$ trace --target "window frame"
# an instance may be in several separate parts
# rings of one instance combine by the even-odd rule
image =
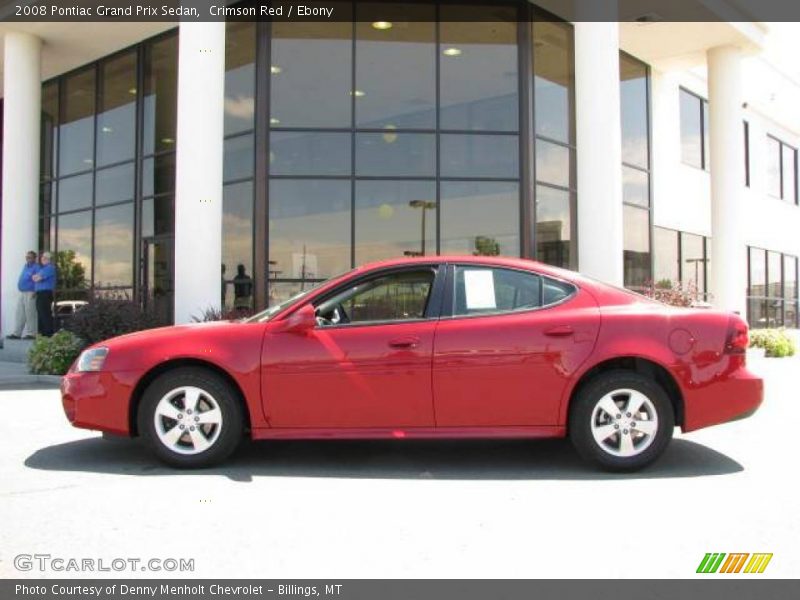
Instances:
[[[706,114],[708,109],[703,106],[708,107],[709,101],[701,95],[682,86],[679,86],[679,120],[680,118],[680,94],[685,93],[698,101],[698,108],[700,120],[699,136],[700,140],[700,166],[688,162],[684,159],[682,149],[681,152],[681,164],[710,173],[709,150],[709,140],[707,139],[708,125],[706,122]],[[682,148],[683,143],[682,130],[679,134]]]
[[[396,320],[382,320],[335,324],[322,326],[316,325],[314,330],[326,331],[338,329],[407,324],[411,323],[432,322],[438,320],[441,316],[443,292],[445,281],[445,264],[437,261],[431,261],[389,267],[373,270],[342,282],[332,289],[296,305],[297,310],[308,303],[317,311],[319,306],[343,293],[348,289],[370,281],[399,273],[430,270],[434,272],[434,277],[426,304],[424,317],[419,318]]]
[[[767,139],[776,142],[778,146],[778,177],[779,181],[780,195],[776,196],[767,189],[767,196],[783,201],[796,206],[800,205],[800,198],[798,198],[798,166],[798,149],[770,133],[766,133]],[[786,150],[792,153],[793,157],[794,171],[794,181],[789,190],[792,195],[791,199],[786,197],[787,186],[786,186],[783,156]]]
[[[800,298],[800,292],[797,287],[797,270],[795,274],[795,293],[794,298],[786,298],[786,275],[785,270],[787,258],[795,259],[796,270],[799,262],[797,256],[756,246],[747,246],[747,290],[746,299],[747,319],[751,328],[758,329],[763,327],[753,323],[751,306],[752,302],[761,302],[767,308],[772,301],[780,303],[780,317],[773,326],[778,327],[786,327],[786,304],[792,305],[797,308]],[[765,293],[760,295],[752,294],[753,261],[752,260],[753,250],[763,252],[764,260],[762,266],[764,274]],[[771,279],[770,274],[770,254],[778,255],[779,259],[780,281],[780,290],[779,295],[771,295],[769,288]],[[769,321],[769,310],[767,309],[767,322],[764,327],[771,327]],[[788,325],[795,328],[797,323]]]
[[[513,315],[536,312],[562,305],[575,297],[580,289],[576,283],[557,277],[542,273],[538,271],[503,265],[496,265],[484,263],[468,263],[456,262],[447,264],[441,315],[439,319],[467,319]],[[549,279],[566,285],[571,288],[571,292],[558,301],[545,305],[508,310],[499,310],[470,314],[455,314],[455,302],[456,296],[455,289],[457,268],[470,268],[514,271],[540,278],[540,301],[543,302],[544,286],[544,279]]]

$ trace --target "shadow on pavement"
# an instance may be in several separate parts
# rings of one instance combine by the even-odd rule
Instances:
[[[255,477],[324,477],[370,479],[461,480],[587,480],[676,478],[732,474],[743,470],[742,465],[729,457],[700,444],[682,439],[675,439],[660,460],[640,473],[612,474],[600,471],[580,459],[567,440],[395,441],[278,441],[246,442],[225,465],[208,469],[189,471],[175,470],[161,465],[138,440],[107,440],[97,437],[45,447],[33,453],[25,462],[26,467],[43,470],[148,476],[161,475],[181,476],[220,475],[239,482],[249,482]]]

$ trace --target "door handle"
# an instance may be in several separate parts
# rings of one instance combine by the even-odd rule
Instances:
[[[390,340],[388,343],[389,346],[393,348],[414,348],[419,345],[420,341],[419,337],[409,336],[405,336]]]
[[[565,337],[573,335],[574,331],[572,327],[568,325],[562,326],[556,326],[544,331],[544,335],[552,337]]]

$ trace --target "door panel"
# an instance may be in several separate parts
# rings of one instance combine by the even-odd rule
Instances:
[[[317,427],[321,428],[427,426],[434,426],[431,381],[431,359],[436,320],[404,323],[317,328],[306,335],[290,333],[270,333],[265,340],[262,358],[263,372],[263,393],[266,415],[272,427]]]
[[[561,398],[569,379],[592,351],[599,327],[599,312],[595,302],[589,295],[579,291],[562,304],[528,311],[442,319],[436,332],[433,363],[433,382],[437,425],[442,427],[453,426],[494,426],[557,425]]]

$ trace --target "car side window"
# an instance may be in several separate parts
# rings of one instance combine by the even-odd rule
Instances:
[[[569,296],[573,290],[572,286],[537,274],[510,269],[466,266],[456,266],[453,315],[458,316],[481,314],[489,314],[537,308],[558,302]]]
[[[323,302],[317,308],[317,318],[320,326],[342,325],[347,324],[411,320],[424,318],[428,302],[430,298],[435,276],[434,269],[417,270],[396,272],[370,279],[350,287]]]

